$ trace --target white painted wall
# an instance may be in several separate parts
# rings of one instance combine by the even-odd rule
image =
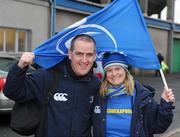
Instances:
[[[49,3],[45,1],[27,0],[0,0],[0,27],[9,27],[23,29],[31,30],[32,34],[31,48],[33,49],[34,48],[38,45],[45,41],[48,37],[50,32],[49,33],[50,16],[50,12]]]

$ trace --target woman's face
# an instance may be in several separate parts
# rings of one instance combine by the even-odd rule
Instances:
[[[122,67],[118,65],[114,65],[116,66],[111,66],[107,68],[106,69],[106,77],[108,82],[114,86],[118,86],[122,84],[123,84],[124,81],[126,77],[126,70]]]

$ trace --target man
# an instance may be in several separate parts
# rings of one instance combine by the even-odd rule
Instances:
[[[94,39],[87,35],[83,34],[77,36],[72,40],[70,48],[68,52],[68,57],[55,66],[58,68],[59,74],[61,77],[58,87],[50,99],[49,99],[47,111],[47,116],[44,123],[43,137],[89,137],[91,130],[91,119],[93,98],[98,91],[99,86],[99,82],[97,78],[93,75],[93,65],[96,58],[96,50],[95,43]],[[40,69],[29,75],[26,75],[27,68],[32,63],[35,56],[32,52],[25,52],[21,57],[18,63],[11,68],[9,72],[4,90],[5,95],[10,98],[16,101],[21,101],[21,102],[30,100],[35,99],[41,102],[46,95],[48,91],[47,90],[52,82],[52,73],[49,71],[44,69]]]

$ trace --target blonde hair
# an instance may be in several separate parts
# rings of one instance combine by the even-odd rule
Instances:
[[[124,82],[125,87],[126,91],[129,95],[133,95],[134,87],[134,80],[132,75],[128,72],[127,71],[129,70],[126,70],[126,76]],[[110,84],[107,79],[106,77],[106,73],[103,81],[100,87],[100,95],[104,97],[105,97],[107,92],[108,92],[108,88],[110,85]]]

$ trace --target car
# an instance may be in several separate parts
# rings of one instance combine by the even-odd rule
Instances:
[[[18,58],[16,57],[4,55],[1,55],[0,58],[0,114],[6,113],[10,113],[12,109],[12,108],[14,105],[14,101],[6,97],[3,92],[3,88],[5,84],[7,75],[10,67],[18,61]],[[35,70],[35,68],[34,67],[30,67],[28,71],[28,73],[29,73]]]
[[[9,99],[9,98],[6,97],[3,93],[3,88],[6,81],[6,77],[8,73],[9,67],[13,64],[17,62],[17,58],[9,56],[0,56],[0,63],[1,61],[0,66],[0,113],[7,113],[11,112],[12,108],[14,104],[14,101]]]
[[[102,81],[104,76],[104,72],[102,66],[102,62],[98,60],[96,62],[93,70],[95,75],[99,78],[100,81]]]

